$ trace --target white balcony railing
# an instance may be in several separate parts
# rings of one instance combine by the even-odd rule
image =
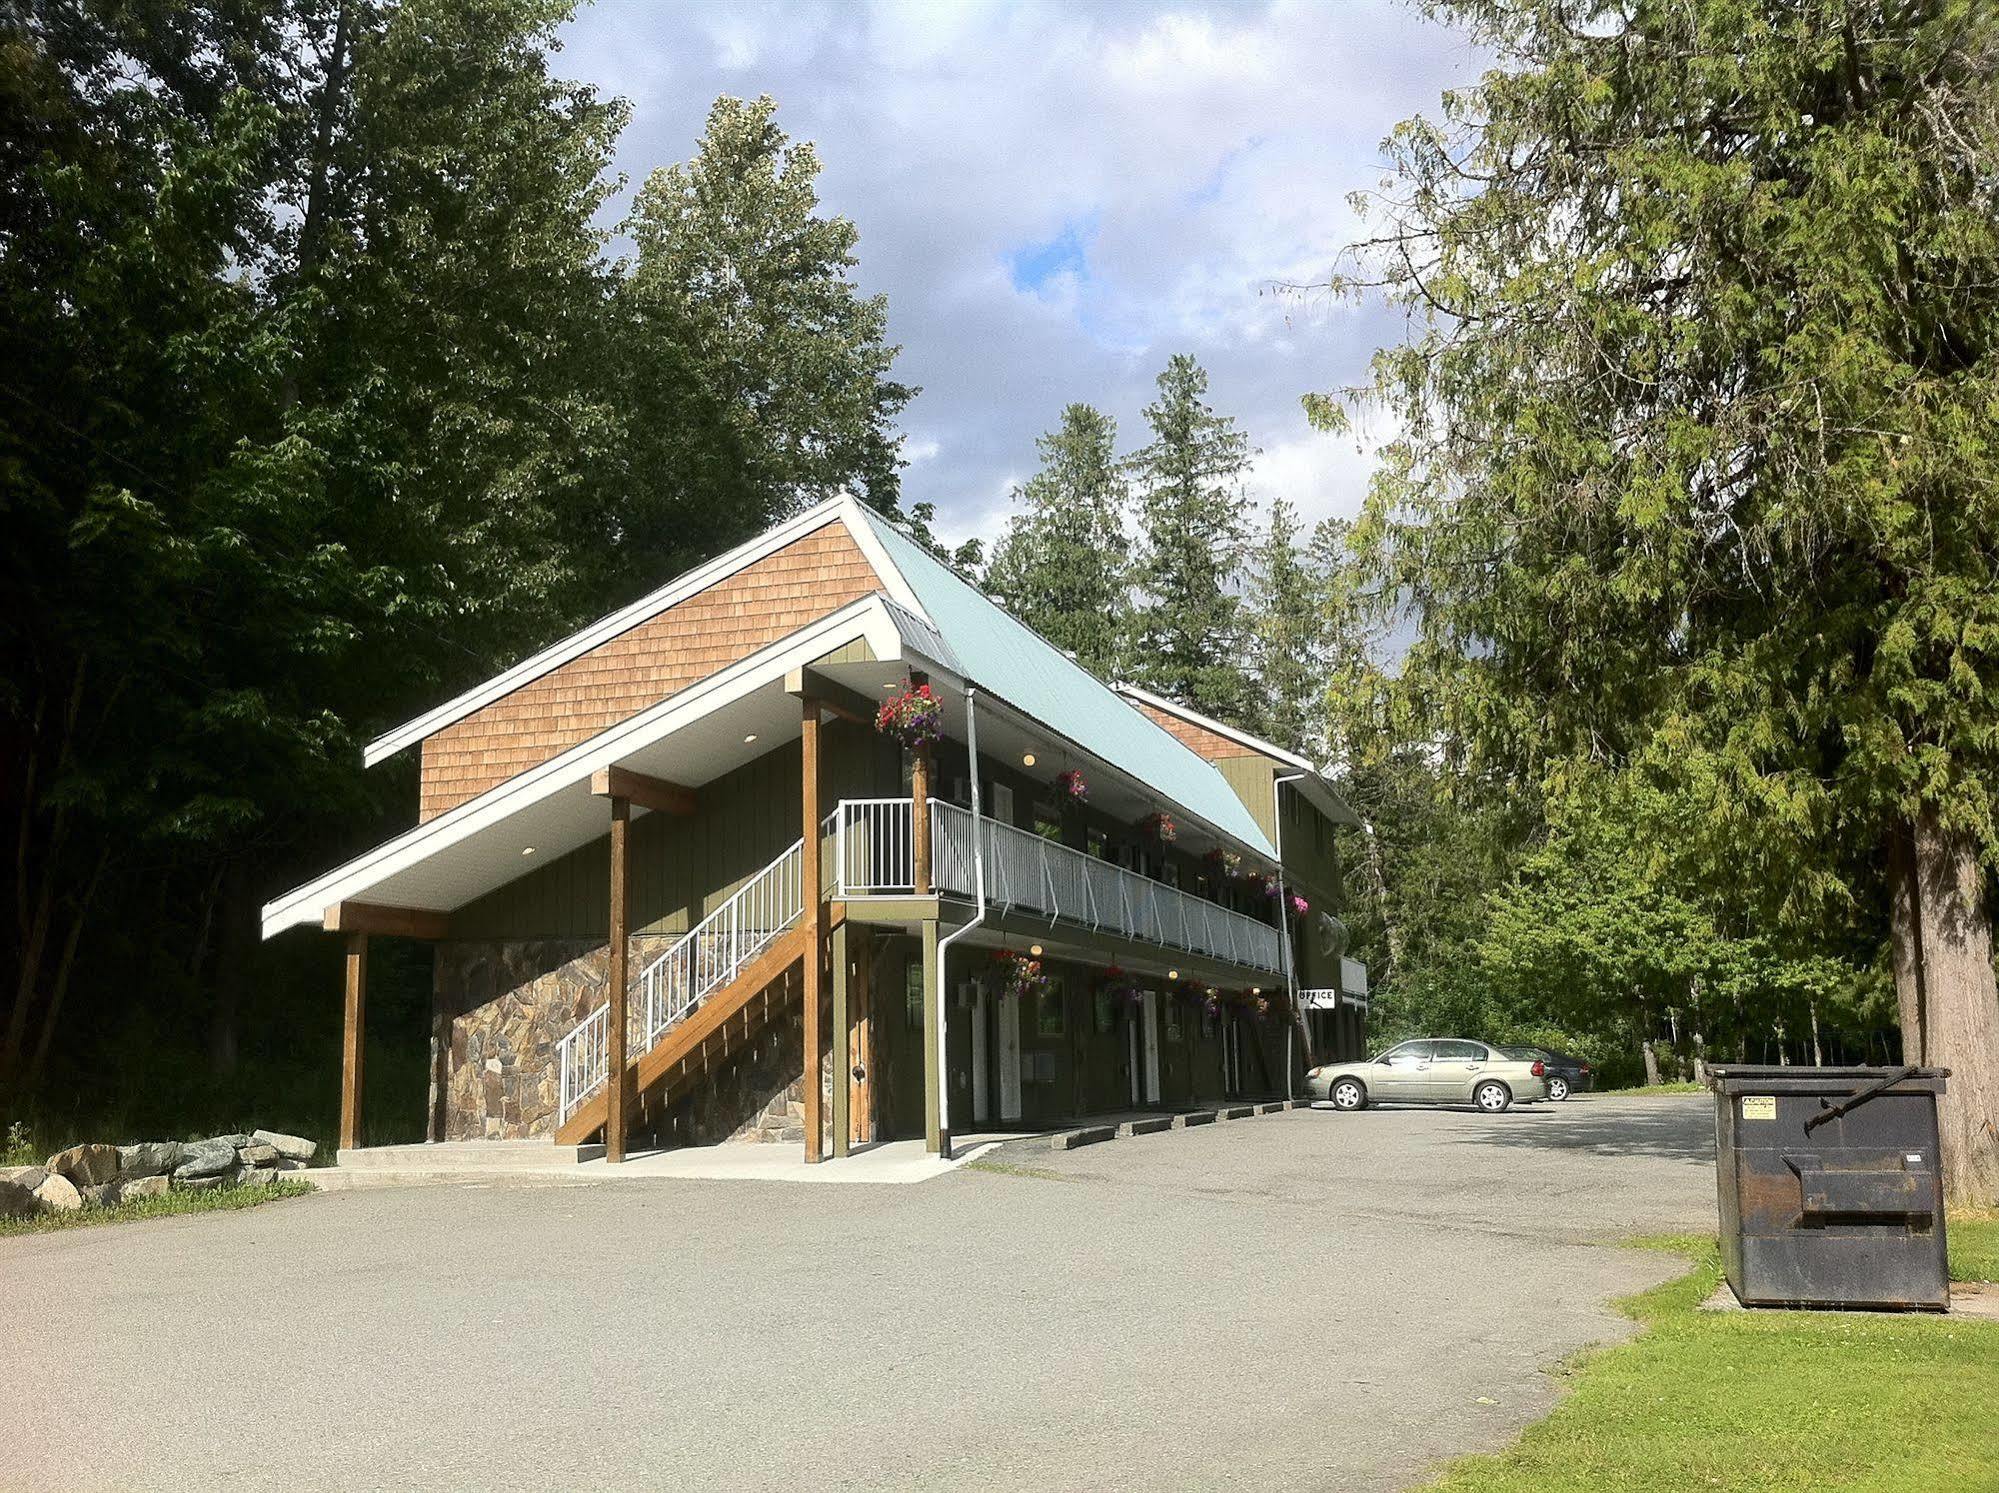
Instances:
[[[1037,835],[987,820],[982,823],[988,899],[1002,910],[1025,909],[1093,928],[1273,972],[1281,970],[1282,942],[1278,929],[1194,895]],[[835,844],[836,896],[907,893],[913,885],[912,805],[908,799],[843,800],[831,818]],[[931,801],[932,881],[938,890],[969,896],[975,887],[971,812],[953,804]]]

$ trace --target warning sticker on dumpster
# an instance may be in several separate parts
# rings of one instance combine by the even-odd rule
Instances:
[[[1774,1095],[1746,1095],[1741,1100],[1741,1117],[1745,1120],[1774,1120],[1776,1116],[1776,1099]]]

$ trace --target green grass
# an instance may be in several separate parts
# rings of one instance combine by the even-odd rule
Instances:
[[[1701,1094],[1709,1093],[1707,1085],[1690,1082],[1667,1082],[1655,1085],[1644,1085],[1626,1088],[1598,1090],[1597,1092],[1618,1097],[1647,1097]]]
[[[1999,1282],[1999,1209],[1950,1214],[1947,1224],[1950,1270],[1953,1279],[1963,1281]]]
[[[56,1232],[68,1229],[198,1213],[239,1210],[278,1199],[300,1196],[314,1190],[303,1182],[279,1181],[266,1185],[229,1186],[201,1191],[173,1190],[161,1196],[137,1199],[107,1207],[88,1207],[62,1212],[47,1212],[25,1218],[0,1220],[0,1237]]]
[[[1697,1309],[1722,1280],[1715,1241],[1692,1238],[1644,1242],[1684,1252],[1695,1262],[1690,1274],[1620,1304],[1647,1329],[1630,1343],[1581,1355],[1564,1369],[1572,1390],[1560,1406],[1504,1452],[1458,1459],[1430,1487],[1455,1493],[1648,1493],[1668,1489],[1738,1490],[1743,1493],[1830,1489],[1966,1493],[1999,1489],[1999,1420],[1990,1406],[1999,1382],[1999,1324],[1932,1316],[1771,1311],[1706,1313]]]

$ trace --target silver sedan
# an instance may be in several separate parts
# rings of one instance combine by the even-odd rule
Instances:
[[[1311,1069],[1306,1076],[1307,1091],[1344,1111],[1360,1110],[1370,1103],[1469,1104],[1494,1115],[1505,1111],[1514,1103],[1546,1099],[1545,1065],[1539,1060],[1518,1060],[1487,1044],[1463,1039],[1418,1039],[1399,1044],[1373,1059],[1336,1064]]]

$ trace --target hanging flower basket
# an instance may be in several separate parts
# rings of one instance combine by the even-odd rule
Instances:
[[[1137,827],[1142,835],[1161,844],[1172,844],[1177,838],[1177,828],[1171,817],[1163,812],[1155,811],[1139,821]]]
[[[1254,878],[1257,885],[1265,897],[1273,901],[1277,898],[1279,890],[1279,884],[1275,875],[1264,873],[1258,873]]]
[[[1292,891],[1289,898],[1292,915],[1301,917],[1310,911],[1309,901],[1301,894]]]
[[[1238,876],[1242,862],[1239,853],[1223,847],[1217,847],[1207,851],[1203,858],[1204,865],[1217,880],[1225,880]]]
[[[1088,797],[1088,785],[1081,771],[1076,769],[1069,769],[1057,775],[1056,785],[1066,802],[1077,804],[1087,803]]]
[[[1002,995],[1017,998],[1031,996],[1038,997],[1048,989],[1048,977],[1041,961],[1035,957],[1006,950],[998,950],[993,956],[995,963],[1000,966]]]
[[[882,703],[878,710],[875,724],[878,731],[896,740],[908,751],[921,751],[941,738],[941,703],[933,693],[930,685],[926,683],[904,690]]]

